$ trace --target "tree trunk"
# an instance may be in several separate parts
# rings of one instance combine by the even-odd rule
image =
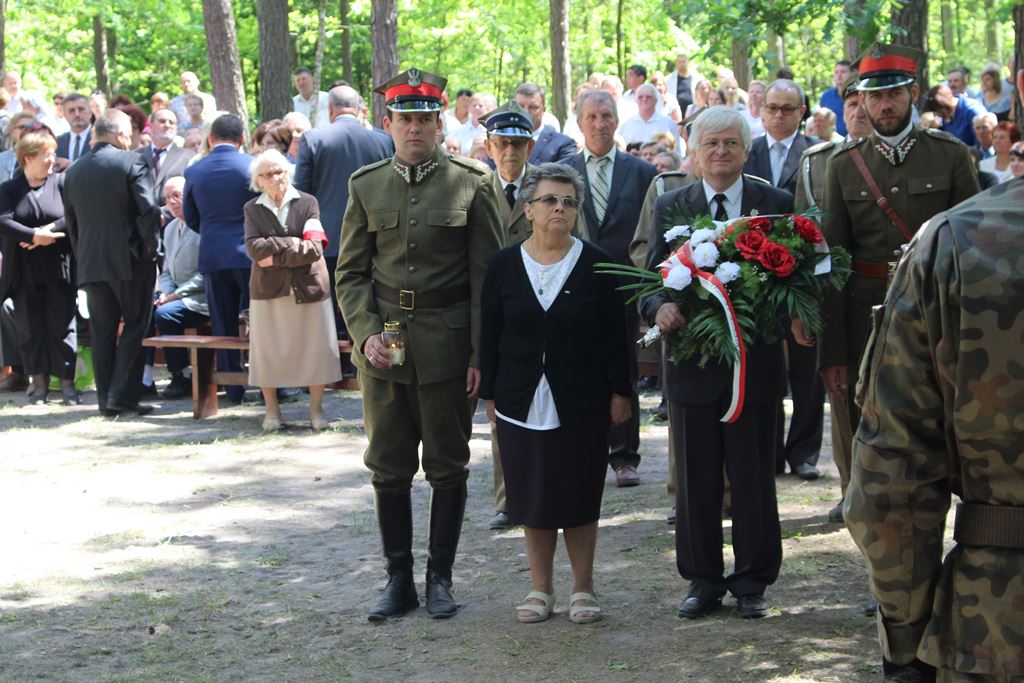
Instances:
[[[241,117],[244,125],[248,127],[246,99],[238,49],[237,35],[231,0],[202,0],[207,49],[213,92],[218,109],[234,113]]]
[[[783,37],[770,27],[767,30],[767,49],[765,57],[768,71],[768,80],[773,80],[777,71],[781,68],[785,66],[785,55]]]
[[[986,39],[986,51],[988,60],[997,63],[1001,61],[1000,57],[1001,53],[999,22],[995,4],[995,0],[984,0],[985,31]]]
[[[6,19],[5,14],[5,0],[0,0],[0,73],[5,72],[5,43],[6,39],[5,26]]]
[[[622,24],[624,0],[618,0],[615,36],[616,60],[617,74],[620,79],[625,79],[625,69],[623,63],[623,39]]]
[[[343,79],[352,84],[352,57],[351,28],[349,25],[350,0],[341,0],[340,5],[340,21],[342,32],[342,49]]]
[[[752,79],[752,75],[749,56],[750,48],[750,41],[748,36],[744,35],[742,36],[734,37],[732,45],[732,69],[737,80],[740,88],[746,90],[749,84]]]
[[[288,0],[256,0],[259,40],[260,115],[263,121],[282,117],[292,110],[291,91],[291,67],[288,49],[290,44],[288,28]]]
[[[93,16],[93,58],[96,75],[97,90],[104,93],[109,99],[111,95],[109,80],[108,59],[106,36],[105,30],[100,15],[97,14]]]
[[[372,86],[384,83],[398,73],[399,67],[397,31],[398,27],[397,12],[397,0],[372,0],[371,39],[372,56],[371,60]],[[386,114],[384,97],[375,93],[373,97],[373,125],[380,125]]]
[[[927,56],[928,0],[906,0],[901,7],[894,7],[892,14],[892,43],[913,47],[921,51]],[[927,57],[919,63],[918,80],[922,101],[929,87]]]
[[[1014,60],[1014,68],[1018,70],[1024,69],[1024,1],[1014,6],[1012,10],[1014,25],[1014,46],[1013,50]],[[1018,129],[1024,129],[1024,108],[1021,101],[1021,93],[1015,91],[1012,98],[1012,109],[1015,113],[1015,121]],[[1011,81],[1016,85],[1017,77],[1016,71],[1010,75]]]
[[[940,8],[942,39],[943,49],[948,60],[955,49],[953,9],[951,2],[948,0],[942,0]],[[947,64],[947,66],[952,66],[952,64]]]
[[[326,0],[319,0],[318,13],[318,34],[317,43],[314,60],[314,89],[319,99],[319,93],[322,89],[322,72],[326,39]],[[311,124],[315,129],[317,122],[319,102],[314,102],[314,106],[311,109]]]
[[[549,105],[559,122],[564,122],[568,116],[570,107],[571,89],[570,55],[568,42],[569,28],[569,0],[550,0],[550,15],[549,19],[550,31],[552,86],[552,90]]]

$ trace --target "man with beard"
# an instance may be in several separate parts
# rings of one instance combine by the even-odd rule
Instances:
[[[852,255],[852,273],[843,291],[828,294],[822,306],[826,325],[819,337],[819,366],[826,388],[838,408],[844,401],[854,428],[860,423],[860,412],[849,389],[856,386],[858,366],[867,339],[872,307],[883,303],[891,263],[901,248],[927,220],[979,192],[979,185],[967,147],[956,138],[940,131],[919,128],[911,122],[912,103],[918,99],[917,64],[924,57],[919,51],[905,46],[874,44],[853,66],[860,72],[860,101],[874,130],[870,135],[847,141],[829,160],[825,181],[822,228],[829,245],[845,247]]]

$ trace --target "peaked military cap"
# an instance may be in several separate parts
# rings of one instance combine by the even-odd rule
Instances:
[[[388,109],[392,111],[409,112],[435,112],[441,110],[442,94],[447,84],[447,79],[431,73],[412,68],[395,76],[375,89],[375,92],[384,96]]]
[[[912,84],[916,81],[918,64],[924,56],[922,52],[913,47],[875,43],[864,52],[852,66],[859,72],[861,80],[856,88],[861,91],[883,90]]]
[[[486,127],[488,136],[493,135],[507,137],[532,138],[533,120],[529,112],[514,102],[510,102],[480,117],[480,122]]]
[[[861,78],[858,72],[854,70],[847,77],[842,84],[839,91],[842,98],[845,100],[845,98],[859,91],[858,87],[861,80]]]

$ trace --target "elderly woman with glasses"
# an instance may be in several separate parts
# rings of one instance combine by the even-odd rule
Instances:
[[[251,164],[251,189],[262,194],[244,205],[245,244],[253,263],[250,280],[250,383],[261,387],[266,407],[262,430],[273,433],[281,428],[281,413],[275,389],[286,387],[310,387],[309,418],[314,431],[323,431],[328,425],[321,407],[325,385],[342,379],[336,331],[329,289],[330,281],[323,254],[327,239],[320,222],[317,199],[291,186],[292,166],[281,152],[271,149],[262,152]]]
[[[568,611],[573,622],[586,623],[600,619],[600,608],[593,594],[593,564],[605,474],[608,464],[607,436],[609,427],[629,419],[631,391],[624,303],[614,278],[595,274],[595,263],[612,261],[606,251],[571,235],[585,187],[580,175],[568,165],[545,163],[528,175],[519,193],[533,233],[523,242],[501,250],[491,260],[482,287],[481,390],[490,420],[495,421],[506,485],[508,514],[512,523],[524,525],[532,579],[531,591],[516,613],[522,623],[547,620],[554,606],[553,560],[558,530],[562,528],[574,577]]]

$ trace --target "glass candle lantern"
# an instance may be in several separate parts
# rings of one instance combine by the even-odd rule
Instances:
[[[406,349],[406,339],[399,322],[395,322],[389,321],[384,323],[384,330],[382,336],[384,344],[390,352],[390,361],[392,366],[399,366],[404,365]]]

